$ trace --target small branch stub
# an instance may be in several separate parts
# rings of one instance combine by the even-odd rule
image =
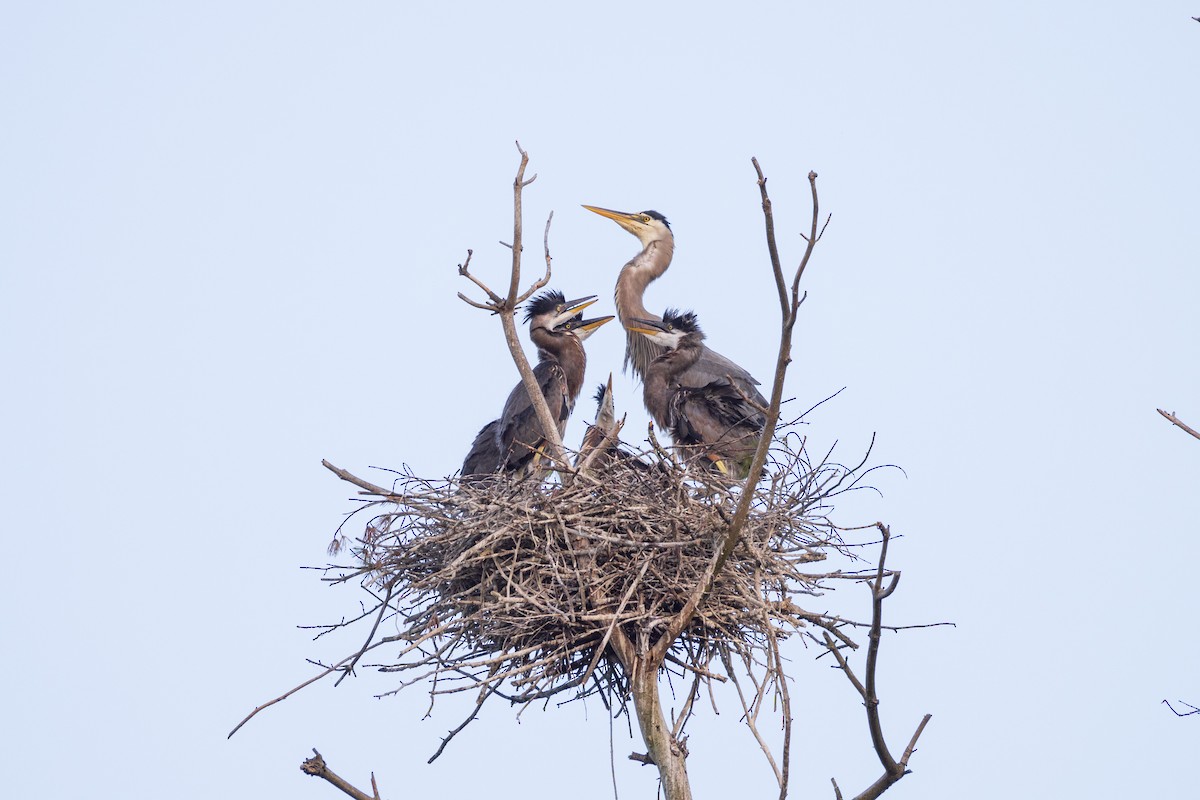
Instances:
[[[331,771],[328,767],[322,755],[313,747],[314,756],[307,759],[301,764],[300,768],[305,774],[325,780],[346,794],[358,800],[381,800],[373,772],[371,777],[373,793],[368,794],[355,787]]]

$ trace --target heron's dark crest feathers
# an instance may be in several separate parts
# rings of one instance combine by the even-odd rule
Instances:
[[[600,383],[593,397],[593,401],[599,406],[603,401],[603,398],[607,390],[607,385],[604,383]]]
[[[524,321],[529,322],[533,317],[553,311],[560,305],[566,302],[564,294],[557,290],[547,290],[534,298],[526,305]]]
[[[665,216],[658,212],[653,210],[647,210],[642,212],[644,214],[662,222],[670,230],[670,225]]]
[[[703,338],[703,332],[698,323],[698,319],[696,315],[693,311],[688,311],[684,312],[677,309],[667,308],[663,314],[663,321],[674,330],[683,331],[687,333],[699,333]]]

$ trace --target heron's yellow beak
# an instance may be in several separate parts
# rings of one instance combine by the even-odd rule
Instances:
[[[600,215],[617,221],[626,220],[633,220],[637,215],[632,213],[622,212],[584,204],[582,207]]]
[[[613,220],[625,230],[640,238],[649,228],[642,214],[622,212],[584,204],[583,208]]]
[[[668,331],[664,324],[654,320],[633,318],[626,321],[625,326],[628,331],[641,333],[652,337],[656,335]]]
[[[615,318],[611,315],[598,318],[585,320],[576,327],[578,331],[590,333]],[[611,375],[609,386],[611,392]]]
[[[561,310],[559,314],[553,318],[549,326],[552,329],[570,320],[574,317],[580,314],[582,310],[597,302],[598,297],[593,295],[566,302],[560,305]]]

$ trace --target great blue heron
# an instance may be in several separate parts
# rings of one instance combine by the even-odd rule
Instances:
[[[764,415],[729,381],[715,380],[701,387],[683,385],[680,380],[704,354],[703,335],[694,313],[668,309],[661,319],[630,319],[627,328],[665,348],[664,353],[649,364],[644,377],[644,402],[655,422],[670,433],[676,444],[688,452],[701,454],[723,473],[737,479],[745,479],[764,427]]]
[[[584,320],[580,311],[596,302],[596,295],[566,302],[561,292],[549,290],[536,297],[527,307],[525,318],[530,327],[530,337],[538,351],[538,362],[534,369],[534,374],[562,435],[581,388],[586,368],[586,356],[582,341],[614,317],[608,316]],[[523,383],[518,383],[509,394],[500,417],[484,426],[477,436],[463,464],[462,476],[506,472],[522,472],[528,469],[544,443],[542,429]]]
[[[584,204],[586,209],[613,220],[625,230],[637,237],[643,249],[620,270],[615,289],[615,303],[618,316],[627,333],[626,368],[632,366],[633,372],[643,380],[650,365],[664,351],[660,344],[630,329],[631,319],[660,319],[646,309],[643,298],[647,286],[663,274],[671,264],[674,250],[674,237],[666,218],[660,213],[650,210],[637,213],[620,212]],[[692,364],[678,375],[677,381],[684,387],[706,387],[715,381],[728,384],[730,380],[756,404],[763,408],[768,404],[757,388],[758,382],[750,373],[729,359],[701,344],[701,349]]]

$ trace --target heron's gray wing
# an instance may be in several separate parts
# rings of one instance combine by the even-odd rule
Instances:
[[[692,388],[703,388],[714,382],[728,384],[730,378],[737,382],[738,386],[753,402],[765,407],[768,403],[756,387],[759,383],[750,373],[728,358],[705,346],[697,361],[679,376],[680,385]]]
[[[744,477],[759,443],[765,421],[762,414],[745,401],[741,394],[726,381],[715,381],[702,388],[681,388],[677,390],[671,404],[671,433],[677,444],[702,447],[702,452],[725,459],[725,468],[735,477]]]
[[[499,440],[505,469],[516,470],[532,457],[531,445],[536,447],[542,438],[542,429],[538,421],[530,399],[523,383],[518,383],[508,397],[500,421]],[[534,369],[534,375],[558,424],[560,437],[571,412],[571,401],[566,390],[566,380],[561,366],[556,362],[541,362]]]
[[[715,381],[702,388],[681,388],[676,391],[670,406],[669,426],[675,439],[687,444],[714,443],[732,436],[750,435],[756,440],[763,429],[765,422],[763,415],[745,401],[739,392],[726,381]],[[742,432],[734,435],[735,429]]]
[[[500,445],[498,435],[501,420],[497,419],[486,424],[477,435],[467,456],[464,461],[461,473],[463,476],[489,474],[496,472],[500,465]]]

